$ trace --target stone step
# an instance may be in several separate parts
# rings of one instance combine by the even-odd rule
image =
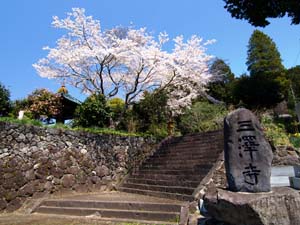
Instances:
[[[216,158],[220,155],[216,153],[213,153],[208,155],[207,153],[199,154],[186,154],[182,153],[180,154],[166,154],[154,155],[150,157],[149,158],[149,159],[160,160],[160,159],[165,160],[165,159],[172,160],[170,159],[178,160],[182,160],[199,159]]]
[[[181,157],[166,157],[168,156],[162,157],[151,157],[146,160],[143,164],[150,163],[163,163],[168,164],[170,163],[175,164],[179,163],[178,164],[184,163],[189,164],[193,163],[197,164],[211,162],[215,162],[219,155],[214,156],[196,157],[185,158]]]
[[[119,187],[119,191],[123,191],[123,192],[139,194],[144,195],[152,196],[161,198],[174,199],[182,201],[193,201],[194,199],[194,197],[190,195],[179,194],[175,193],[171,193],[155,191],[145,190],[122,187]]]
[[[170,143],[187,142],[193,142],[199,140],[207,140],[216,139],[220,136],[224,134],[223,133],[222,131],[214,131],[210,132],[200,133],[197,134],[187,135],[179,137],[174,137],[166,142],[170,144]]]
[[[167,180],[160,180],[146,179],[142,179],[128,178],[125,183],[126,183],[143,184],[155,185],[168,186],[177,186],[175,185],[181,186],[195,188],[199,185],[200,182],[196,181],[181,181],[175,180],[177,181]]]
[[[199,182],[200,184],[201,179],[203,179],[206,174],[205,172],[205,174],[193,175],[188,174],[180,175],[176,175],[158,174],[141,174],[131,175],[130,178],[137,179],[147,179],[162,180],[166,180],[182,182],[188,181]]]
[[[93,208],[123,210],[130,210],[151,211],[174,212],[180,212],[181,208],[181,204],[169,203],[156,203],[134,202],[130,201],[128,202],[124,201],[120,202],[116,201],[104,201],[82,200],[66,200],[60,199],[62,200],[46,200],[42,202],[41,206],[46,207],[66,207],[71,208],[69,207],[78,208]]]
[[[208,172],[210,170],[207,168],[195,168],[197,169],[181,170],[169,170],[151,169],[146,169],[134,171],[132,174],[134,175],[147,174],[158,174],[158,175],[162,174],[167,175],[187,175],[185,174],[193,175],[204,174]]]
[[[106,218],[118,218],[131,219],[146,220],[153,221],[151,220],[160,221],[167,221],[172,222],[177,221],[180,215],[180,212],[174,212],[152,211],[129,210],[119,209],[111,209],[91,208],[69,207],[64,207],[44,206],[40,206],[36,211],[37,213],[58,214],[68,215],[81,216],[88,216],[92,215],[99,216]]]
[[[162,192],[173,193],[183,194],[188,195],[192,195],[194,188],[179,186],[165,186],[157,185],[139,184],[126,182],[123,186],[123,187],[135,189],[146,190]]]
[[[139,168],[142,170],[149,170],[147,169],[153,170],[151,169],[158,170],[188,170],[193,169],[191,170],[196,170],[200,168],[201,169],[209,169],[213,166],[212,162],[211,164],[188,164],[184,163],[180,164],[168,164],[160,163],[162,164],[156,163],[157,164],[151,163],[146,163],[148,164],[144,164]]]
[[[166,154],[164,153],[171,154],[171,153],[178,154],[183,154],[181,153],[188,154],[199,154],[203,153],[207,154],[209,152],[218,152],[220,151],[217,147],[216,145],[209,146],[205,145],[205,146],[194,145],[193,147],[183,147],[177,146],[171,147],[171,146],[167,148],[159,148],[161,149],[157,152],[160,154]]]
[[[174,152],[195,152],[214,151],[218,151],[218,147],[217,143],[197,143],[193,143],[193,145],[185,143],[182,143],[182,144],[166,146],[161,148],[161,151]]]
[[[218,143],[218,144],[222,144],[220,138],[211,137],[209,138],[201,138],[193,140],[184,140],[180,142],[173,142],[160,146],[163,147],[168,147],[168,148],[176,146],[185,146],[189,147],[197,145],[205,146],[206,145],[212,145]]]

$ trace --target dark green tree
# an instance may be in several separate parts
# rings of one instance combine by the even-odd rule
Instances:
[[[287,76],[290,82],[291,86],[290,86],[292,89],[297,100],[299,101],[300,99],[300,65],[293,67],[287,70]]]
[[[224,61],[224,60],[216,58],[210,67],[210,73],[212,74],[213,78],[211,83],[209,83],[208,88],[208,94],[220,101],[222,101],[228,104],[233,103],[232,89],[234,84],[235,78],[235,77],[230,68]]]
[[[234,96],[237,101],[241,101],[251,108],[262,107],[272,107],[282,100],[287,96],[289,83],[286,77],[285,69],[276,46],[272,39],[261,31],[255,30],[250,38],[248,46],[248,55],[246,64],[247,64],[250,77],[244,76],[240,78],[235,87]]]
[[[10,110],[10,92],[4,85],[0,83],[0,116],[7,116]]]
[[[25,99],[20,99],[16,100],[11,103],[11,116],[16,117],[18,117],[19,113],[20,110],[24,110],[28,109],[30,105],[29,104],[28,98],[23,98]],[[27,112],[25,111],[27,117],[32,118],[33,116],[30,112],[30,111]]]
[[[251,36],[248,45],[248,55],[246,64],[248,67],[248,71],[250,72],[250,76],[264,75],[277,76],[281,76],[284,71],[284,66],[283,66],[279,51],[277,49],[276,45],[270,37],[259,30],[255,30]]]
[[[232,93],[235,99],[235,104],[241,104],[246,107],[252,109],[266,108],[270,108],[274,106],[284,98],[279,91],[281,85],[277,81],[264,76],[258,77],[259,76],[250,77],[243,74],[237,81]]]
[[[107,106],[105,97],[101,94],[93,94],[87,98],[82,104],[78,106],[75,112],[75,124],[76,126],[89,127],[101,127],[99,128],[105,127],[109,125],[109,121],[110,115],[109,107]]]
[[[300,24],[300,4],[299,0],[223,0],[226,4],[225,7],[229,13],[230,12],[232,17],[239,19],[245,19],[251,24],[255,26],[259,26],[264,27],[271,23],[266,18],[278,18],[282,17],[286,15],[292,19],[292,24]]]

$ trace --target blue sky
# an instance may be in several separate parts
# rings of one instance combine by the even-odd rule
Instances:
[[[0,80],[10,91],[12,100],[23,98],[37,88],[46,88],[55,92],[61,85],[55,81],[39,77],[32,65],[39,59],[46,56],[47,52],[42,50],[43,46],[55,47],[55,41],[64,33],[51,27],[52,18],[54,14],[64,19],[66,13],[71,11],[71,7],[81,7],[86,9],[86,13],[101,21],[102,28],[108,29],[118,25],[128,26],[132,22],[136,28],[145,27],[156,35],[162,31],[166,31],[171,38],[181,34],[188,39],[193,33],[206,39],[217,39],[216,43],[208,47],[208,53],[225,60],[237,76],[247,71],[245,63],[247,55],[247,44],[250,36],[255,28],[244,21],[233,19],[227,11],[223,8],[224,4],[223,0],[211,0],[207,1],[195,0],[113,0],[106,1],[100,0],[2,0],[0,4],[1,11],[0,16],[0,27],[1,31],[0,40]],[[271,20],[271,25],[261,30],[268,35],[275,41],[286,69],[300,64],[300,26],[291,25],[288,18]],[[86,98],[78,90],[68,87],[71,94],[82,100]]]

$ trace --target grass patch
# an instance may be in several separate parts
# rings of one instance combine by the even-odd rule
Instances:
[[[79,127],[69,128],[71,127],[67,128],[70,130],[79,131],[83,131],[91,133],[102,134],[109,134],[121,136],[125,136],[142,137],[150,137],[151,135],[143,133],[132,133],[124,131],[120,131],[112,129],[106,128],[99,128],[95,127],[87,128]]]
[[[5,122],[13,123],[17,124],[30,125],[42,127],[49,127],[57,129],[67,130],[78,131],[82,131],[90,133],[101,134],[106,134],[122,136],[142,137],[152,137],[154,136],[144,133],[132,133],[124,131],[120,131],[112,129],[106,128],[91,127],[89,128],[77,127],[73,127],[60,123],[58,123],[54,125],[43,125],[40,121],[29,119],[23,119],[21,120],[10,117],[0,117],[0,121]]]
[[[21,120],[9,117],[0,117],[0,121],[5,122],[15,123],[17,124],[30,125],[39,126],[43,126],[43,125],[40,121],[29,119],[26,118]]]

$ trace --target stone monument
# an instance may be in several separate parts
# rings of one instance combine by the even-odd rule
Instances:
[[[225,146],[224,153],[226,174],[228,182],[229,190],[212,188],[207,191],[204,197],[204,205],[208,215],[212,218],[209,224],[214,224],[219,221],[230,224],[257,225],[268,225],[272,224],[289,225],[300,225],[300,197],[299,192],[289,187],[276,187],[271,190],[270,182],[271,170],[271,164],[273,156],[271,148],[264,136],[263,131],[258,120],[253,113],[246,109],[241,108],[234,111],[227,116],[224,121],[224,138]]]
[[[224,120],[224,150],[226,174],[228,183],[228,187],[230,191],[251,192],[267,192],[271,191],[270,179],[271,173],[271,166],[273,155],[271,147],[267,140],[265,139],[261,125],[255,115],[251,111],[241,108],[230,113]]]

